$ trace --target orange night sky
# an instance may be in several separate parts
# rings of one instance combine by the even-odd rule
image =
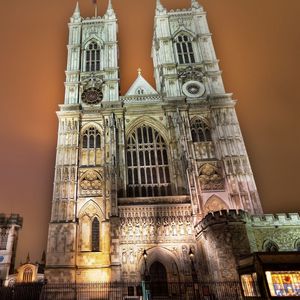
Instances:
[[[17,256],[17,267],[30,251],[32,261],[39,260],[46,245],[54,173],[57,126],[57,120],[55,112],[64,99],[64,72],[66,65],[67,24],[76,4],[76,0],[53,0],[49,1],[33,0],[20,1],[16,0],[0,0],[0,34],[1,38],[0,73],[0,88],[1,110],[0,127],[1,145],[0,150],[1,166],[0,195],[1,213],[20,213],[24,219],[23,228],[20,233]],[[202,0],[201,2],[208,14],[208,19],[227,92],[232,92],[238,101],[237,112],[265,213],[300,211],[300,203],[298,194],[300,162],[300,129],[298,115],[300,110],[299,79],[300,61],[299,57],[300,41],[300,28],[299,24],[300,0]],[[143,76],[154,86],[152,63],[150,56],[155,0],[113,0],[113,5],[119,20],[119,37],[121,92],[124,94],[136,77],[138,67],[143,68]],[[190,0],[160,0],[168,9],[188,7]],[[92,0],[80,0],[80,5],[83,16],[93,16]],[[107,6],[107,0],[100,0],[100,14]]]

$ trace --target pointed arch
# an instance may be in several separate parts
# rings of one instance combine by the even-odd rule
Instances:
[[[294,247],[296,251],[300,251],[300,239],[297,239],[295,242]]]
[[[209,197],[204,206],[204,213],[205,215],[211,212],[219,211],[224,210],[228,210],[229,208],[225,201],[215,194],[210,197]]]
[[[205,142],[212,141],[211,131],[208,120],[201,117],[194,117],[191,121],[191,133],[193,142]]]
[[[83,57],[84,64],[82,65],[84,66],[83,71],[87,72],[91,72],[100,71],[101,67],[101,54],[100,56],[101,48],[101,44],[98,39],[92,38],[87,41],[84,46]]]
[[[158,262],[162,264],[165,268],[167,272],[167,281],[180,282],[180,275],[182,274],[181,269],[182,265],[178,256],[168,248],[159,246],[154,246],[149,248],[145,249],[147,254],[147,267],[151,267],[152,263]],[[140,276],[142,277],[145,272],[145,261],[142,252],[139,258],[138,256],[137,265],[137,270],[140,270]]]
[[[195,53],[193,45],[193,36],[194,36],[190,31],[186,30],[180,30],[174,37],[174,44],[177,56],[177,62],[180,64],[191,64],[195,63]]]
[[[81,208],[78,215],[79,217],[79,247],[81,251],[96,252],[100,252],[101,242],[101,222],[104,218],[104,214],[102,209],[98,205],[94,200],[90,200]]]
[[[168,136],[166,127],[160,122],[159,123],[157,119],[147,116],[141,116],[143,117],[139,117],[129,123],[126,129],[126,137],[133,132],[135,128],[143,125],[147,125],[152,127],[157,130],[166,142],[169,143],[169,138]]]
[[[279,247],[278,246],[274,241],[270,240],[265,240],[263,244],[263,250],[266,252],[277,252],[279,251]]]
[[[126,154],[127,160],[127,197],[135,197],[164,196],[171,195],[171,186],[169,162],[168,156],[169,157],[167,145],[163,137],[158,130],[147,122],[145,122],[145,118],[142,122],[136,123],[137,126],[131,128],[127,136]]]
[[[24,282],[28,283],[33,281],[33,270],[32,268],[28,266],[28,267],[25,268],[23,272],[23,282]]]

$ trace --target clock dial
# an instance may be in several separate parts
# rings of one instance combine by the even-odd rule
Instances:
[[[95,104],[99,104],[101,101],[103,97],[103,96],[102,92],[100,88],[96,88],[92,87],[93,88],[89,88],[83,92],[81,97],[83,102],[86,104],[91,104],[91,105]]]

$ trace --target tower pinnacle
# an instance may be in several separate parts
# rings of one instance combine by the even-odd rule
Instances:
[[[79,20],[79,22],[81,18],[80,13],[79,2],[77,1],[75,9],[73,14],[71,18],[71,22],[75,22]]]
[[[156,14],[162,13],[167,11],[166,10],[161,3],[161,2],[162,1],[158,0],[156,2]]]
[[[112,4],[112,0],[109,0],[108,3],[107,11],[106,11],[105,15],[108,17],[114,17],[115,15],[114,10]]]
[[[191,0],[191,7],[195,9],[197,9],[201,8],[201,6],[198,1],[199,0]]]

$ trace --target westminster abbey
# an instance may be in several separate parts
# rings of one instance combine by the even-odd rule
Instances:
[[[153,73],[156,85],[152,87],[144,78],[139,68],[137,78],[125,95],[121,95],[119,85],[122,80],[119,76],[117,24],[116,13],[111,2],[103,16],[82,18],[78,3],[70,20],[64,104],[60,105],[57,114],[59,123],[52,209],[48,235],[46,270],[45,276],[49,282],[139,282],[147,271],[152,280],[179,282],[198,280],[228,281],[237,279],[236,264],[238,258],[256,251],[294,249],[299,242],[300,230],[299,215],[264,215],[235,110],[236,101],[225,90],[204,9],[196,0],[191,0],[190,7],[180,10],[166,10],[161,0],[157,0],[152,45]],[[271,231],[275,222],[280,228],[275,235]],[[297,224],[286,241],[287,232]]]

